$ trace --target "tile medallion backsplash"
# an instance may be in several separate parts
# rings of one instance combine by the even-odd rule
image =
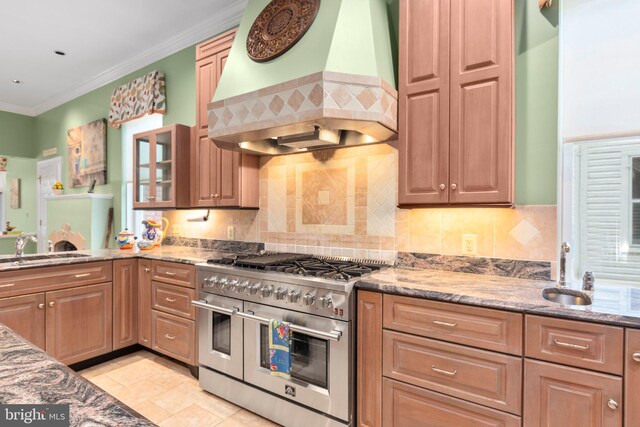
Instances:
[[[335,150],[325,150],[292,155],[261,158],[260,177],[260,210],[212,210],[210,222],[204,223],[186,222],[187,218],[197,216],[199,211],[178,211],[169,213],[172,226],[170,234],[211,239],[227,239],[228,226],[234,226],[234,240],[263,242],[268,250],[377,259],[394,262],[398,252],[462,256],[462,234],[475,234],[477,238],[477,257],[554,262],[556,258],[556,206],[519,206],[515,209],[497,208],[445,208],[397,209],[398,156],[394,146],[385,143]]]

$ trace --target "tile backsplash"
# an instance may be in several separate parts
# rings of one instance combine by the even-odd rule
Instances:
[[[233,226],[233,240],[264,242],[267,250],[271,250],[378,259],[394,261],[399,252],[438,254],[457,256],[462,255],[462,235],[473,234],[477,239],[477,256],[519,260],[554,261],[556,257],[556,206],[520,206],[514,209],[498,208],[431,208],[407,210],[397,208],[397,151],[391,144],[377,144],[336,150],[326,150],[293,155],[261,158],[260,177],[260,211],[212,210],[209,222],[186,222],[187,218],[198,216],[201,211],[176,211],[168,214],[172,224],[170,234],[211,239],[227,239],[228,226]]]

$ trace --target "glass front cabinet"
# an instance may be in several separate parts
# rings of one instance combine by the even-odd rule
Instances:
[[[189,207],[190,199],[190,139],[191,129],[183,125],[175,124],[158,129],[134,135],[134,163],[134,184],[134,201],[133,205],[135,209],[149,209],[182,208]]]

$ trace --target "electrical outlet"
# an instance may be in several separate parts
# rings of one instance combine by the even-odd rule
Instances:
[[[477,254],[477,234],[463,234],[462,237],[461,247],[461,251],[463,255],[476,256]]]
[[[234,226],[228,226],[227,229],[227,239],[230,240],[234,240],[235,238],[235,231]]]
[[[173,227],[173,233],[175,237],[180,237],[182,234],[182,225],[176,224],[174,224]]]

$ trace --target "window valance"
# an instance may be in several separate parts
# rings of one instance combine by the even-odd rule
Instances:
[[[137,78],[126,84],[117,87],[112,94],[109,111],[109,125],[118,128],[123,123],[143,116],[147,114],[159,113],[164,114],[166,110],[165,77],[163,72],[157,71],[153,71],[143,76]]]

